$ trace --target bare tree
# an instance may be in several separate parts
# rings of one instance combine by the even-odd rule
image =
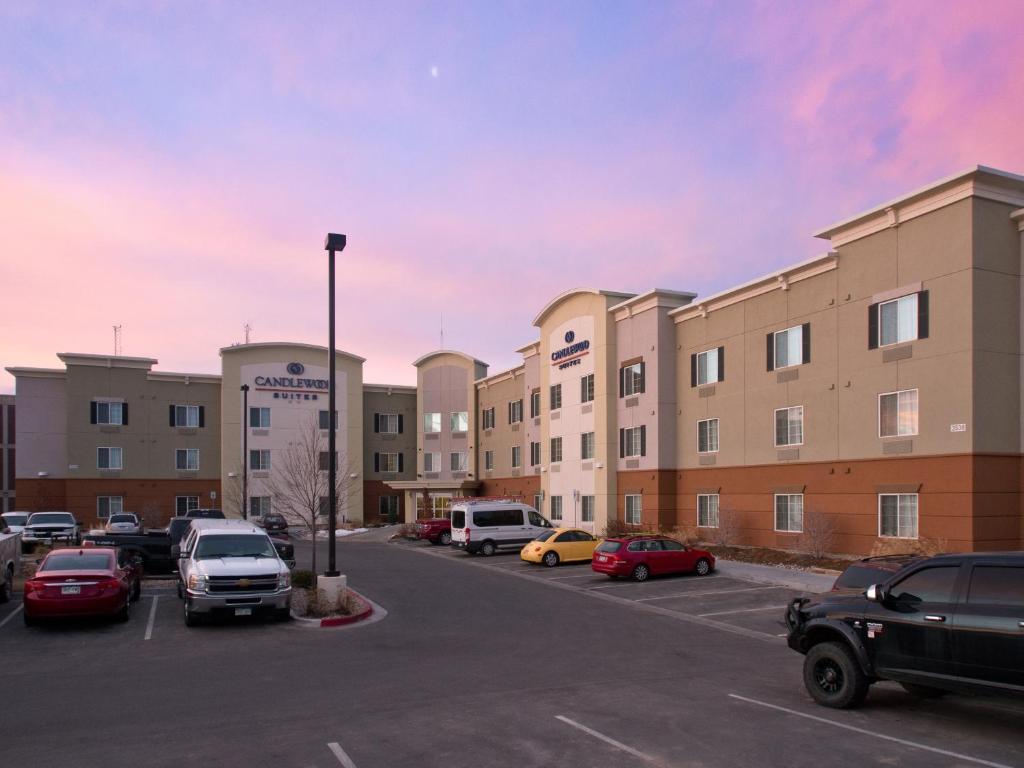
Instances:
[[[820,559],[824,557],[831,551],[836,532],[836,526],[834,518],[816,509],[806,509],[803,516],[803,530],[800,537],[800,547],[814,558]]]
[[[736,509],[728,507],[723,507],[719,509],[718,522],[718,527],[709,530],[711,531],[710,538],[713,543],[722,546],[732,546],[737,540],[741,524],[740,516]]]
[[[299,426],[295,440],[291,441],[286,449],[276,454],[269,478],[264,481],[264,486],[273,499],[273,510],[283,515],[290,525],[295,525],[308,532],[312,541],[312,570],[316,574],[316,535],[320,519],[328,513],[324,508],[329,494],[329,471],[324,457],[327,451],[327,439],[321,434],[317,414],[312,414],[307,423]],[[353,477],[356,467],[344,454],[338,453],[336,494],[340,505],[354,497],[357,486]]]
[[[222,506],[225,512],[229,514],[233,511],[239,518],[248,517],[248,510],[245,510],[245,500],[243,499],[242,472],[240,465],[235,465],[235,468],[222,478],[221,485]]]

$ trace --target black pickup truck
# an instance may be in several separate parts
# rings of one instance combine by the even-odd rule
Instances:
[[[856,706],[864,700],[872,683],[883,680],[897,681],[912,695],[934,698],[950,691],[1024,698],[1024,552],[942,555],[918,561],[860,591],[827,593],[813,600],[805,597],[794,600],[786,611],[789,647],[805,655],[803,676],[806,689],[818,704],[839,708]]]

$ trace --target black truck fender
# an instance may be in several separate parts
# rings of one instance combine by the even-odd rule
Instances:
[[[800,637],[798,650],[805,655],[813,646],[823,642],[830,642],[835,641],[842,642],[850,648],[863,672],[871,678],[875,675],[866,649],[862,641],[848,624],[835,619],[823,618],[810,619],[803,625]]]

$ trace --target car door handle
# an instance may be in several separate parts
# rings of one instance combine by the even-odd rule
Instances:
[[[927,615],[924,617],[925,621],[934,622],[945,622],[946,618],[945,616],[937,615]]]

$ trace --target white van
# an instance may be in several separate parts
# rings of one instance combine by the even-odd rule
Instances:
[[[480,553],[486,556],[492,555],[500,549],[519,550],[543,532],[552,528],[551,523],[540,515],[534,508],[522,503],[502,501],[474,501],[451,504],[451,545],[472,554]]]

